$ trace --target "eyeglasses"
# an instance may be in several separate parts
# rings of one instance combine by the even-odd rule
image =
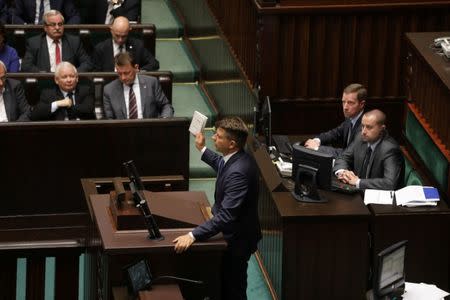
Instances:
[[[57,27],[55,26],[61,27],[65,24],[61,22],[57,23],[47,23],[44,25],[51,27]]]

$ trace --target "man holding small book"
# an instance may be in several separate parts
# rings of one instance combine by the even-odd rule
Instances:
[[[385,124],[386,116],[381,110],[373,110],[364,114],[362,118],[361,134],[355,140],[353,144],[348,147],[336,161],[333,169],[339,180],[345,183],[353,185],[360,189],[374,189],[393,190],[401,188],[404,176],[404,160],[397,142],[391,137],[387,133]]]

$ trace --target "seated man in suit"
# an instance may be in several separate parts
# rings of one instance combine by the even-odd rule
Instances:
[[[344,89],[342,99],[342,106],[344,115],[346,119],[337,127],[326,132],[320,134],[313,139],[310,139],[305,142],[305,147],[312,149],[338,157],[346,147],[348,147],[360,131],[361,127],[361,120],[363,113],[367,96],[367,91],[365,87],[360,84],[351,84]],[[333,147],[334,144],[338,145],[338,148]]]
[[[129,21],[138,22],[140,18],[139,13],[140,4],[141,4],[140,0],[96,0],[97,5],[96,12],[95,23],[102,24],[111,24],[116,17],[122,16],[126,17]]]
[[[27,40],[26,52],[22,62],[22,72],[54,72],[57,65],[62,61],[67,61],[73,64],[77,68],[78,72],[88,72],[92,70],[93,66],[90,58],[85,51],[79,37],[68,34],[64,34],[64,18],[59,11],[51,10],[44,14],[44,26],[45,34],[34,36]]]
[[[362,120],[362,130],[355,140],[342,154],[336,161],[333,169],[339,180],[354,185],[360,189],[373,189],[394,190],[401,187],[404,176],[404,160],[399,147],[395,140],[387,134],[385,123],[386,117],[382,111],[378,110],[373,110],[364,114]]]
[[[62,62],[56,67],[54,80],[56,85],[52,88],[47,89],[41,92],[39,103],[32,109],[31,120],[68,120],[91,119],[95,119],[94,108],[94,94],[92,85],[82,85],[78,84],[78,76],[76,68],[70,62]]]
[[[67,24],[80,24],[80,16],[78,11],[74,4],[73,0],[15,0],[15,7],[14,14],[12,18],[12,24],[42,24],[43,20],[43,16],[45,12],[52,10],[57,10],[61,12],[65,19]]]
[[[128,52],[132,54],[136,62],[140,67],[141,70],[151,71],[159,69],[159,63],[153,56],[144,46],[143,42],[141,40],[128,36],[130,29],[130,25],[128,19],[124,17],[117,17],[109,28],[113,39],[108,39],[96,45],[94,55],[95,71],[107,71],[111,72],[114,71],[114,57],[121,52]]]
[[[30,107],[25,97],[24,90],[20,82],[16,80],[12,79],[6,78],[7,70],[5,64],[0,60],[0,122],[25,121],[30,121]]]
[[[174,112],[172,105],[164,94],[157,78],[150,76],[142,75],[138,75],[139,70],[139,66],[135,64],[131,54],[126,53],[119,53],[115,58],[115,65],[119,78],[111,82],[104,87],[103,102],[105,117],[108,119],[127,119],[168,117],[172,117]]]
[[[221,299],[225,300],[246,299],[247,273],[248,262],[250,255],[256,251],[258,242],[261,238],[261,232],[258,214],[257,196],[258,192],[258,173],[255,161],[244,149],[248,134],[248,129],[244,122],[237,116],[220,120],[216,124],[217,131],[213,136],[216,150],[222,153],[223,157],[206,148],[204,135],[200,133],[196,134],[195,147],[203,153],[201,159],[212,167],[217,173],[215,196],[215,201],[212,209],[213,217],[209,220],[193,229],[193,231],[174,240],[176,253],[185,251],[196,241],[203,241],[221,232],[227,243],[227,247],[222,258],[221,280],[222,282]]]

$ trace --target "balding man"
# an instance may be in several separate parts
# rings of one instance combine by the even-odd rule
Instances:
[[[0,122],[25,121],[30,121],[30,107],[25,97],[24,91],[20,82],[14,79],[6,78],[7,73],[5,64],[0,60]]]
[[[22,62],[22,72],[54,72],[57,65],[62,61],[67,61],[73,64],[79,72],[88,72],[92,70],[93,66],[89,57],[85,51],[79,37],[77,36],[64,33],[64,18],[60,12],[55,10],[50,10],[44,14],[44,26],[45,34],[34,36],[27,40],[26,52]]]
[[[336,161],[334,168],[335,173],[341,181],[354,185],[360,189],[372,189],[393,190],[402,187],[402,183],[404,176],[404,160],[399,147],[395,140],[387,134],[385,123],[386,117],[382,111],[378,110],[373,110],[364,114],[362,120],[361,134],[357,136],[355,140],[342,154]]]
[[[78,76],[76,68],[70,62],[62,62],[56,67],[54,80],[56,85],[54,87],[44,90],[41,94],[39,103],[33,109],[31,116],[31,120],[68,120],[95,119],[94,108],[94,94],[92,85],[78,85]]]
[[[128,36],[131,28],[128,19],[124,17],[117,17],[109,28],[113,39],[108,39],[98,44],[95,48],[94,56],[95,68],[96,71],[106,71],[111,72],[115,70],[114,61],[114,57],[118,54],[124,52],[128,52],[132,54],[137,65],[139,65],[140,70],[151,71],[159,69],[159,63],[149,51],[145,48],[143,43],[141,40]]]

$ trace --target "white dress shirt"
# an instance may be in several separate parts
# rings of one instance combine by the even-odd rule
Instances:
[[[0,122],[8,122],[8,118],[7,116],[6,109],[3,96],[4,88],[0,91]]]
[[[36,5],[35,20],[34,24],[39,24],[39,22],[40,6],[41,0],[36,0]],[[44,14],[51,9],[50,4],[50,0],[44,0]]]
[[[52,39],[47,35],[46,36],[47,45],[49,53],[50,69],[51,72],[54,72],[56,67],[55,46],[54,40]],[[62,40],[60,39],[58,44],[60,49],[61,59],[61,61],[63,61],[62,52],[63,54],[62,47]]]

